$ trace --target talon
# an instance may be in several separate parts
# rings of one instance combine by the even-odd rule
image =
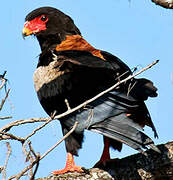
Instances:
[[[55,171],[52,172],[53,175],[57,175],[64,174],[68,172],[81,172],[79,173],[83,172],[82,168],[79,166],[74,166],[70,168],[65,168],[61,170]]]
[[[53,175],[57,175],[64,174],[68,172],[75,172],[73,171],[78,172],[80,173],[83,172],[82,167],[78,166],[76,166],[74,162],[73,155],[71,153],[67,153],[67,159],[65,168],[61,170],[53,171],[52,173]]]

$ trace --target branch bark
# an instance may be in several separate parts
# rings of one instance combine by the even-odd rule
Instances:
[[[10,90],[9,88],[4,99],[2,99],[0,106],[0,111],[1,111],[5,102],[8,97]]]
[[[114,180],[112,179],[119,180],[173,180],[173,142],[169,142],[165,144],[159,145],[158,146],[161,152],[161,154],[157,153],[152,150],[147,150],[147,156],[144,156],[144,155],[140,153],[126,157],[122,159],[115,159],[110,161],[105,164],[107,165],[101,165],[97,168],[92,168],[87,171],[83,173],[67,173],[63,175],[56,176],[52,176],[36,179],[39,180],[63,180],[67,179],[74,180],[78,179],[79,180],[86,180],[90,179],[91,180],[101,179]]]
[[[152,2],[153,2],[157,5],[161,6],[168,9],[173,9],[173,0],[152,0]]]

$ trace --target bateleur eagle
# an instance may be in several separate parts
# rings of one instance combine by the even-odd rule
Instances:
[[[41,7],[31,12],[26,16],[23,31],[23,36],[35,35],[39,42],[42,51],[40,55],[38,64],[34,74],[34,84],[40,103],[50,117],[55,111],[57,115],[69,110],[67,104],[73,108],[86,101],[115,84],[117,82],[132,74],[130,68],[117,57],[107,52],[95,48],[88,43],[83,37],[71,18],[62,12],[52,7]],[[148,147],[149,147],[159,152],[159,150],[148,136],[144,134],[143,129],[145,125],[150,126],[154,132],[154,137],[158,136],[144,101],[149,97],[157,97],[157,89],[150,80],[132,78],[110,92],[105,94],[82,108],[60,119],[63,134],[65,135],[73,126],[76,121],[79,123],[76,129],[69,137],[65,139],[65,143],[67,152],[67,160],[65,168],[61,170],[52,172],[55,174],[61,174],[70,171],[82,171],[81,167],[74,165],[73,155],[78,155],[78,150],[82,147],[83,135],[85,129],[102,134],[104,141],[104,149],[99,163],[104,162],[110,159],[109,148],[111,147],[116,150],[121,151],[123,143],[141,152]]]

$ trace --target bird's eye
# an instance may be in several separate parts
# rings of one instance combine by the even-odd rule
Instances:
[[[45,21],[43,22],[47,21],[48,18],[47,17],[43,15],[40,19],[42,20],[40,21]]]

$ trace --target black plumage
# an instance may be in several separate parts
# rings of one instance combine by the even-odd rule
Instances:
[[[96,49],[84,40],[79,30],[75,25],[71,18],[55,8],[47,7],[43,7],[33,11],[26,16],[27,23],[40,24],[42,28],[32,31],[31,25],[27,24],[23,32],[25,36],[32,34],[36,36],[40,44],[42,52],[40,55],[38,65],[34,75],[34,85],[41,104],[46,112],[50,115],[55,111],[60,114],[68,110],[66,102],[73,108],[103,91],[122,79],[132,74],[130,68],[118,58],[107,52]],[[67,152],[77,156],[78,150],[82,145],[84,129],[87,129],[101,134],[109,140],[109,145],[120,151],[122,147],[122,142],[141,152],[145,148],[150,147],[157,151],[159,151],[154,145],[153,141],[149,137],[142,132],[145,125],[152,127],[156,138],[157,133],[151,119],[150,115],[144,102],[149,97],[157,97],[157,89],[150,80],[132,78],[114,90],[106,94],[89,104],[85,107],[71,114],[60,119],[62,127],[63,135],[69,131],[77,120],[79,124],[75,131],[65,140]],[[44,22],[39,18],[44,17]]]

